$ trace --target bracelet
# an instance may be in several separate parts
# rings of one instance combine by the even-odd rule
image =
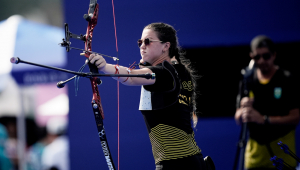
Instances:
[[[135,69],[135,65],[134,67],[135,61],[130,67],[126,69],[128,73],[129,74],[130,74],[132,69]],[[126,80],[125,79],[122,83],[126,82],[127,81],[129,77],[127,77]]]
[[[131,69],[127,68],[128,75],[129,74],[131,73]],[[127,81],[129,77],[127,77],[126,80],[123,81],[123,83]]]
[[[270,116],[264,115],[263,119],[264,117],[264,124],[270,124],[269,117]]]
[[[115,66],[115,71],[116,69],[115,74],[119,74],[119,65],[117,63]]]
[[[117,63],[115,66],[115,71],[116,69],[115,74],[119,74],[119,65]],[[119,77],[118,78],[119,80]]]

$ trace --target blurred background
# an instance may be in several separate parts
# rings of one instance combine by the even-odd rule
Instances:
[[[88,10],[89,0],[82,1],[78,0],[16,0],[12,1],[0,0],[0,49],[2,53],[0,60],[0,128],[1,140],[0,153],[4,169],[41,169],[41,162],[47,165],[51,163],[47,156],[42,157],[42,152],[49,152],[48,156],[58,148],[57,153],[69,153],[66,155],[62,154],[58,157],[68,169],[107,169],[94,120],[91,105],[92,94],[89,79],[81,78],[78,85],[79,91],[75,95],[75,86],[73,82],[60,90],[55,86],[58,81],[65,80],[73,76],[68,74],[23,64],[13,65],[8,61],[12,56],[19,57],[24,60],[77,71],[84,63],[85,57],[79,55],[80,51],[71,50],[68,54],[59,44],[64,36],[64,23],[68,23],[71,32],[77,34],[85,34],[87,23],[82,17]],[[202,151],[204,156],[209,155],[213,158],[217,169],[228,170],[233,168],[240,130],[240,126],[236,125],[234,119],[236,97],[238,90],[238,83],[241,78],[241,70],[249,64],[250,41],[255,36],[261,34],[267,35],[276,43],[277,53],[276,65],[289,70],[299,78],[299,68],[298,63],[300,44],[300,1],[266,0],[239,1],[217,0],[179,0],[175,1],[167,0],[161,1],[157,0],[147,1],[127,0],[129,1],[114,1],[120,65],[129,66],[134,62],[140,60],[139,50],[135,41],[141,37],[143,27],[153,22],[165,22],[173,26],[178,31],[179,43],[186,52],[187,57],[197,66],[198,72],[201,77],[199,81],[201,95],[199,99],[202,114],[195,132],[195,138]],[[150,143],[142,115],[138,110],[140,87],[128,87],[120,85],[120,161],[119,165],[120,169],[155,169]],[[109,78],[102,78],[103,83],[99,88],[105,116],[104,122],[109,145],[116,165],[118,159],[117,82]],[[112,2],[98,0],[99,6],[98,24],[94,30],[93,43],[93,51],[117,57]],[[72,47],[84,48],[83,42],[73,39]],[[300,130],[297,126],[297,144],[300,144]],[[112,60],[107,59],[108,63],[116,63]],[[298,156],[300,152],[299,145],[297,151]]]

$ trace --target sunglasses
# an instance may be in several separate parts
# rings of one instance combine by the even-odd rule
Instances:
[[[143,40],[140,39],[137,41],[138,45],[139,48],[143,43],[147,46],[148,45],[152,42],[163,42],[159,40],[151,40],[148,38],[147,38]]]
[[[270,59],[272,54],[270,53],[264,53],[260,55],[260,54],[255,55],[253,58],[255,60],[259,60],[261,57],[265,60],[269,60]]]

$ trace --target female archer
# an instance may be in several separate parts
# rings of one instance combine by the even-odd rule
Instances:
[[[196,90],[196,76],[191,68],[189,60],[185,58],[179,47],[176,30],[170,25],[163,23],[153,23],[146,26],[143,30],[141,39],[137,41],[142,59],[140,61],[140,69],[133,69],[117,65],[107,64],[105,60],[101,55],[95,54],[91,54],[89,58],[90,62],[96,65],[99,71],[110,74],[116,73],[123,74],[138,74],[155,73],[156,79],[146,79],[135,77],[123,77],[115,78],[125,85],[132,86],[136,86],[140,85],[142,88],[139,109],[143,115],[147,128],[152,146],[152,150],[156,166],[156,170],[175,170],[179,169],[198,170],[204,170],[205,168],[202,154],[194,139],[194,132],[191,123],[191,118],[193,118],[194,128],[197,123],[197,118],[196,113],[197,109],[195,100]],[[173,63],[171,58],[175,58]]]

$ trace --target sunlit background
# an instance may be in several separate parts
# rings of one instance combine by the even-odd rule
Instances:
[[[0,8],[0,49],[2,52],[0,59],[0,123],[6,128],[3,128],[3,139],[7,139],[7,142],[0,142],[5,149],[1,151],[1,158],[0,169],[6,170],[21,169],[42,169],[41,165],[38,163],[41,159],[41,152],[45,146],[52,142],[62,130],[66,130],[68,120],[69,106],[69,99],[67,89],[60,89],[56,88],[56,83],[61,80],[66,79],[67,75],[52,70],[42,69],[38,67],[23,64],[13,65],[9,62],[11,57],[18,57],[38,63],[64,68],[67,62],[65,49],[59,47],[58,44],[64,36],[64,31],[62,27],[64,19],[62,1],[43,1],[37,0],[19,1],[0,1]],[[59,119],[61,123],[50,123]]]

